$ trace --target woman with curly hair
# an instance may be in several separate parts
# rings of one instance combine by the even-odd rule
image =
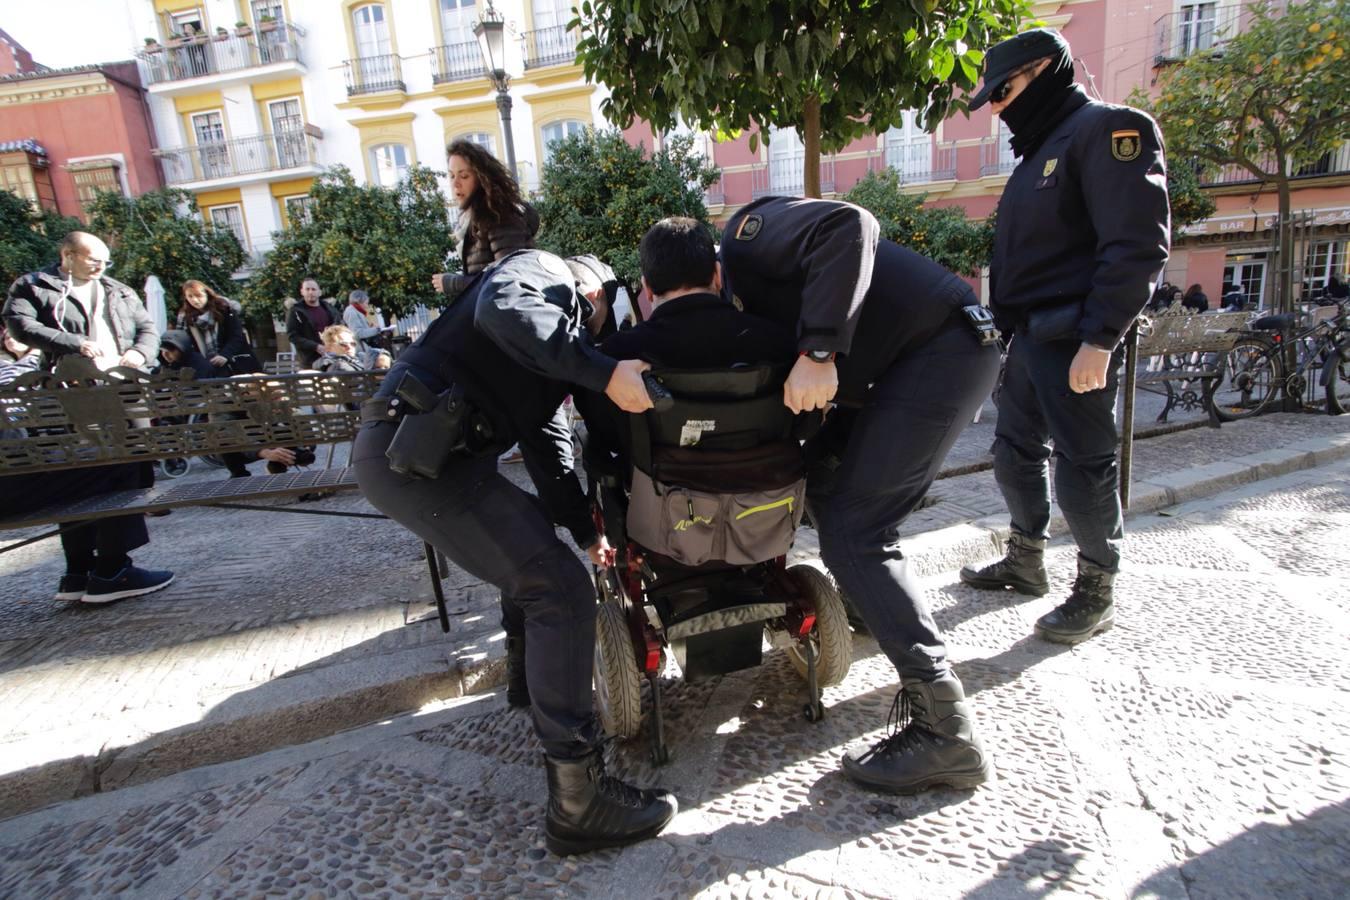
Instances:
[[[452,299],[458,296],[473,277],[494,262],[517,250],[534,247],[533,238],[539,227],[539,216],[532,207],[522,199],[516,181],[503,164],[482,146],[459,138],[446,147],[452,198],[461,212],[455,231],[458,251],[463,264],[463,273],[441,273],[434,276],[433,285]]]
[[[224,297],[203,282],[189,279],[181,286],[182,302],[177,314],[177,328],[188,333],[199,351],[213,366],[219,377],[257,372],[261,367],[244,331],[240,304]]]

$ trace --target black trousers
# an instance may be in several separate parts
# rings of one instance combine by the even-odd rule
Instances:
[[[595,634],[596,601],[592,579],[574,553],[559,540],[539,501],[498,473],[496,458],[452,459],[438,478],[429,480],[398,475],[389,469],[385,453],[398,427],[390,422],[365,425],[355,441],[352,456],[360,489],[372,505],[429,543],[466,572],[496,587],[523,611],[526,640],[526,669],[536,730],[545,752],[554,757],[577,758],[587,753],[601,735],[593,711],[591,679]]]
[[[146,487],[148,463],[130,463],[119,465],[15,475],[0,478],[0,493],[6,510],[13,513],[31,512],[50,504],[72,503],[112,491]],[[129,552],[150,542],[144,516],[138,514],[105,518],[67,524],[61,538],[68,574],[85,574],[97,566],[108,574],[114,573],[129,563]]]
[[[1000,356],[997,346],[981,346],[968,326],[954,320],[925,342],[924,347],[897,360],[869,389],[862,409],[856,413],[837,469],[827,481],[813,471],[807,485],[808,508],[819,534],[822,559],[902,677],[929,680],[950,670],[943,639],[917,580],[901,550],[898,528],[927,492],[961,430],[970,422],[995,384]]]

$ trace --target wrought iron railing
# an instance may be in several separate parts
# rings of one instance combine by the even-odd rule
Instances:
[[[235,71],[287,61],[301,62],[299,38],[304,34],[296,27],[283,23],[266,30],[254,31],[246,36],[230,35],[203,36],[195,40],[171,46],[148,48],[137,54],[143,65],[146,83],[150,85]]]
[[[523,32],[521,38],[525,69],[554,65],[569,64],[575,61],[576,33],[568,30],[564,25]]]
[[[767,195],[802,196],[804,191],[805,158],[803,152],[770,159],[768,163],[751,170],[752,200]],[[820,190],[822,194],[835,191],[835,159],[831,157],[821,157],[819,165]]]
[[[394,54],[384,54],[348,60],[344,62],[347,96],[385,91],[406,91],[401,69],[401,58]]]
[[[1350,141],[1346,141],[1337,149],[1327,153],[1313,163],[1303,165],[1292,170],[1290,174],[1292,178],[1306,178],[1350,174]],[[1262,180],[1245,166],[1233,164],[1221,168],[1208,170],[1202,173],[1200,180],[1203,186],[1217,186],[1230,184],[1253,183]],[[1261,171],[1270,172],[1276,168],[1274,157],[1265,157],[1257,161]]]
[[[914,141],[888,144],[885,149],[868,153],[868,169],[890,168],[897,172],[902,183],[916,184],[956,179],[956,145],[954,141],[941,144]]]
[[[433,83],[438,84],[484,77],[485,69],[479,45],[476,41],[437,46],[431,50],[433,63]]]
[[[277,171],[318,164],[314,137],[304,131],[250,136],[226,141],[202,143],[192,146],[154,151],[163,164],[166,184],[174,185]]]
[[[724,180],[724,176],[719,175],[718,179],[706,188],[705,187],[704,194],[705,204],[709,206],[725,205],[726,197]]]
[[[1184,59],[1196,53],[1221,49],[1223,44],[1238,33],[1243,5],[1221,6],[1217,3],[1188,4],[1183,10],[1162,16],[1154,24],[1154,43],[1153,62],[1155,66]]]

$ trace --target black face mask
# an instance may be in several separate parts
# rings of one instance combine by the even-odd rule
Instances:
[[[1069,112],[1086,102],[1086,97],[1074,88],[1072,60],[1066,54],[1039,74],[1023,90],[999,115],[1012,133],[1011,147],[1019,157],[1025,157],[1035,149],[1054,126]],[[1083,97],[1081,102],[1070,104],[1070,98]]]

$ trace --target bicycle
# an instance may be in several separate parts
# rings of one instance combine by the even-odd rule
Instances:
[[[1230,421],[1255,416],[1267,410],[1275,396],[1281,392],[1301,408],[1325,408],[1329,415],[1342,415],[1350,392],[1350,305],[1339,303],[1315,310],[1307,327],[1296,329],[1293,314],[1284,314],[1264,317],[1253,322],[1251,331],[1237,341],[1224,360],[1223,377],[1213,399],[1215,413],[1221,420]],[[1291,372],[1287,366],[1287,348],[1294,347],[1294,366]]]

